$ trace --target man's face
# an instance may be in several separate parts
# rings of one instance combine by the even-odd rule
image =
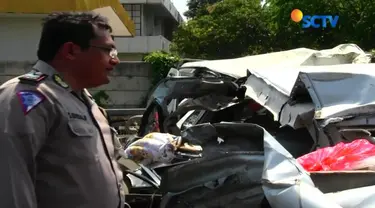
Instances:
[[[97,33],[98,37],[90,41],[90,46],[87,50],[83,50],[75,57],[74,64],[76,65],[76,69],[75,73],[76,77],[81,83],[84,88],[90,88],[97,87],[101,85],[109,83],[109,74],[119,62],[115,48],[115,43],[111,36],[109,32],[98,29]]]

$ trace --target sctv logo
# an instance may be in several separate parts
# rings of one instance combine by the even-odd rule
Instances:
[[[298,9],[294,9],[291,13],[291,18],[294,22],[298,22],[297,23],[302,21],[302,28],[311,28],[309,27],[318,28],[326,28],[329,24],[332,28],[336,28],[338,22],[339,16],[325,15],[303,15],[302,11]]]

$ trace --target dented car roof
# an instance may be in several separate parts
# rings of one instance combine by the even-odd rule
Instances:
[[[361,48],[354,44],[341,44],[331,49],[321,50],[317,50],[305,48],[299,48],[291,50],[270,53],[231,59],[211,60],[198,61],[185,63],[181,66],[182,68],[197,67],[202,67],[207,68],[216,72],[237,78],[246,77],[247,75],[247,70],[254,70],[268,68],[272,66],[277,66],[277,68],[299,66],[309,66],[330,65],[350,63],[366,63],[370,62],[370,56],[364,52]]]

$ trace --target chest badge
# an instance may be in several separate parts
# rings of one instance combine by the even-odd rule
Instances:
[[[59,75],[55,74],[54,73],[53,78],[54,82],[58,85],[66,89],[69,88],[69,85],[63,81],[63,80]]]

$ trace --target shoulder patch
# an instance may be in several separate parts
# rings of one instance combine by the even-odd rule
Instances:
[[[22,109],[24,113],[24,115],[27,115],[30,111],[36,107],[45,100],[45,96],[39,92],[37,91],[27,90],[23,90],[25,91],[21,91],[17,92],[17,95],[21,104]]]
[[[69,85],[63,81],[63,80],[59,75],[55,74],[53,76],[53,81],[58,85],[61,87],[66,89],[69,88]]]
[[[22,83],[31,84],[35,85],[42,81],[49,76],[47,75],[37,71],[32,71],[19,77],[20,82]]]

